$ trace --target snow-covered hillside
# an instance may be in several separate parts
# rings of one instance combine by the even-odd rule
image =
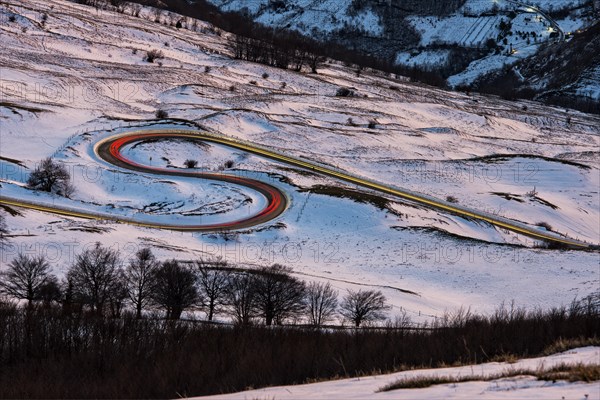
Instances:
[[[372,10],[366,9],[354,11],[353,0],[305,0],[283,1],[259,0],[209,0],[223,11],[240,11],[253,16],[256,21],[268,26],[293,29],[305,33],[328,34],[350,26],[373,36],[380,36],[383,32],[382,25],[379,17]]]
[[[550,41],[561,40],[577,30],[582,29],[593,23],[594,19],[590,13],[579,12],[582,7],[591,5],[584,1],[572,1],[558,2],[554,1],[520,2],[508,0],[490,1],[467,0],[463,7],[454,14],[447,16],[411,16],[409,20],[421,36],[419,52],[411,51],[398,53],[396,62],[403,65],[433,66],[452,62],[450,58],[435,61],[423,60],[422,54],[436,53],[439,46],[455,45],[461,47],[487,49],[488,54],[471,62],[464,70],[448,78],[448,84],[453,87],[469,85],[481,77],[515,64],[519,61],[537,53],[542,45]],[[558,10],[573,10],[572,14],[560,21],[555,21],[546,12]]]
[[[0,40],[10,51],[0,52],[0,194],[105,213],[152,219],[158,218],[188,222],[200,218],[234,218],[261,204],[251,191],[187,179],[133,174],[97,160],[92,150],[95,143],[106,135],[150,127],[170,127],[174,122],[154,120],[155,111],[162,108],[173,118],[189,120],[190,124],[177,123],[180,128],[202,129],[244,139],[358,174],[533,224],[539,224],[592,243],[600,243],[599,174],[600,118],[526,102],[511,102],[438,90],[373,71],[356,72],[338,62],[326,62],[317,74],[293,72],[232,59],[230,37],[200,22],[187,21],[180,30],[163,14],[156,23],[154,11],[145,8],[138,17],[96,9],[60,0],[7,0],[0,5]],[[93,222],[13,208],[7,220],[12,236],[10,246],[2,251],[2,267],[22,249],[46,254],[59,274],[66,269],[76,252],[97,241],[117,247],[125,258],[142,245],[151,245],[161,258],[218,256],[252,267],[277,262],[290,265],[303,280],[330,281],[337,289],[373,287],[383,290],[397,313],[406,312],[417,321],[465,305],[484,312],[513,299],[520,305],[543,307],[562,304],[596,291],[600,282],[597,253],[538,249],[530,239],[494,227],[391,198],[369,197],[349,185],[231,149],[182,143],[147,143],[125,151],[137,161],[176,168],[187,158],[197,158],[200,169],[220,170],[266,180],[289,195],[291,204],[284,214],[267,225],[228,234],[161,231],[107,222]],[[67,163],[73,174],[76,190],[71,200],[31,192],[22,186],[34,165],[49,155]],[[157,49],[165,55],[151,64],[145,60],[148,51]],[[335,96],[340,87],[353,88],[356,97]]]
[[[252,1],[240,0],[210,0],[225,11],[235,11],[242,10],[257,15],[256,21],[268,26],[296,29],[302,32],[309,32],[330,33],[351,26],[369,35],[380,36],[383,32],[382,26],[378,16],[371,10],[352,11],[352,0],[303,0],[296,2],[275,2],[267,0],[256,0]]]
[[[364,52],[372,53],[380,57],[391,57],[398,65],[431,69],[443,67],[453,71],[448,77],[448,84],[453,87],[471,85],[478,79],[512,65],[537,53],[542,45],[551,41],[568,39],[571,34],[592,25],[595,21],[590,0],[466,0],[458,7],[441,10],[425,1],[419,7],[413,2],[405,1],[301,0],[208,0],[224,11],[237,11],[242,12],[261,24],[279,29],[291,29],[314,38],[339,40]],[[456,59],[452,58],[451,48],[479,49],[479,54],[469,56],[471,62],[454,72]],[[394,54],[379,50],[381,46],[395,49],[401,47]],[[560,12],[560,20],[555,20],[550,16]],[[348,38],[348,31],[354,33]]]

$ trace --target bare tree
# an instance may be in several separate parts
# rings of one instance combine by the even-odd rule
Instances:
[[[150,301],[154,282],[154,275],[157,268],[158,264],[152,252],[149,248],[142,248],[136,253],[135,258],[131,260],[124,273],[127,295],[135,308],[137,319],[141,318],[142,310],[147,306]]]
[[[51,158],[46,158],[36,167],[29,177],[27,184],[31,189],[55,193],[63,196],[68,197],[73,193],[74,189],[70,181],[70,175],[67,169],[63,164],[56,162]]]
[[[198,293],[196,287],[196,278],[194,274],[191,270],[180,265],[177,260],[171,260],[163,263],[156,271],[154,275],[155,282],[152,293],[152,298],[155,303],[165,309],[167,319],[179,319],[183,311],[197,302],[198,298]]]
[[[113,285],[109,294],[108,303],[112,318],[120,318],[125,304],[125,301],[128,297],[127,284],[126,286],[124,274],[122,270],[118,271],[118,276]]]
[[[60,303],[62,299],[62,291],[59,283],[57,278],[53,275],[49,275],[47,281],[40,286],[36,299],[39,300],[48,305],[54,302]]]
[[[141,12],[143,8],[142,5],[133,3],[130,3],[131,15],[137,17],[139,17]]]
[[[155,22],[159,23],[162,15],[162,10],[158,8],[153,9],[154,21]]]
[[[386,304],[387,298],[379,291],[368,290],[363,292],[362,290],[356,291],[348,290],[348,294],[344,298],[340,307],[341,309],[340,314],[351,321],[358,327],[364,322],[370,322],[379,320],[383,320],[387,317],[385,312],[392,308]]]
[[[234,273],[229,276],[227,288],[226,289],[226,301],[229,307],[228,308],[229,314],[234,318],[235,322],[241,325],[248,325],[253,317],[255,316],[255,305],[256,301],[255,296],[254,278],[247,273]]]
[[[163,119],[168,118],[168,112],[164,110],[160,109],[155,112],[156,119]],[[154,61],[149,61],[152,62]]]
[[[121,262],[117,251],[102,247],[100,243],[96,243],[94,247],[85,251],[77,256],[74,264],[72,265],[67,274],[67,279],[72,286],[73,296],[75,301],[90,307],[91,311],[101,315],[105,311],[105,307],[111,296],[115,291],[121,276],[120,266]]]
[[[227,298],[226,291],[229,281],[228,277],[229,271],[226,262],[219,260],[213,262],[209,262],[204,260],[198,260],[196,264],[198,280],[199,295],[202,305],[207,311],[207,319],[212,322],[215,312],[219,311],[225,304]]]
[[[281,265],[276,264],[272,266],[260,269],[255,275],[255,290],[256,308],[259,315],[264,318],[266,325],[270,325],[274,322],[280,324],[287,318],[299,315],[305,308],[304,298],[305,292],[305,283],[295,278],[290,275],[291,269]]]
[[[1,210],[0,212],[0,248],[8,242],[7,236],[9,232],[6,225],[5,215]]]
[[[6,271],[0,272],[0,292],[6,295],[19,300],[27,300],[29,305],[40,297],[40,289],[47,283],[50,278],[50,267],[43,256],[35,257],[31,257],[22,253],[10,262]]]
[[[186,159],[184,162],[184,164],[186,167],[187,168],[196,168],[198,164],[197,160],[190,159]]]
[[[311,324],[315,326],[320,326],[332,319],[336,312],[338,304],[338,292],[331,287],[330,283],[322,284],[324,283],[311,282],[306,289],[306,295],[307,313]]]
[[[316,74],[317,73],[317,69],[325,60],[325,58],[319,55],[313,53],[309,53],[308,56],[308,64],[311,68],[311,72]]]
[[[80,313],[82,308],[81,303],[77,301],[75,294],[74,284],[72,278],[67,276],[66,279],[61,282],[62,300],[62,310],[64,314]]]
[[[114,6],[117,12],[124,13],[125,10],[128,5],[128,3],[124,0],[111,0],[109,1],[112,6]]]

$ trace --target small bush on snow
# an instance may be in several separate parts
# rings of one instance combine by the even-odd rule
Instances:
[[[156,118],[161,119],[168,118],[168,112],[164,110],[158,109],[155,114]]]
[[[354,91],[344,87],[340,87],[336,92],[336,96],[339,97],[351,97],[355,95]]]
[[[198,164],[197,160],[190,159],[186,159],[184,163],[184,164],[186,167],[187,168],[196,168],[197,164]]]
[[[147,52],[145,60],[148,62],[152,63],[156,60],[165,58],[163,52],[159,50],[154,49],[147,51]]]

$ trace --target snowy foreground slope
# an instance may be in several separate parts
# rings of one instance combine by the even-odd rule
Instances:
[[[378,391],[383,387],[396,381],[420,377],[451,377],[458,378],[468,376],[487,377],[520,370],[545,370],[563,364],[571,364],[598,365],[600,358],[600,347],[585,347],[550,356],[520,360],[514,363],[489,363],[477,365],[447,368],[413,370],[390,374],[329,381],[311,384],[275,387],[261,389],[224,395],[202,397],[198,399],[273,399],[277,400],[308,399],[424,399],[432,400],[457,399],[583,399],[589,400],[600,399],[600,387],[597,382],[586,383],[582,382],[551,381],[537,380],[534,376],[523,375],[486,381],[478,380],[467,382],[435,385],[427,388],[411,389],[401,389],[383,392]]]
[[[206,23],[187,21],[183,30],[170,25],[180,17],[163,14],[158,24],[151,9],[144,9],[139,18],[57,0],[43,1],[3,1],[0,7],[0,40],[9,51],[0,53],[0,189],[3,195],[103,213],[177,222],[234,218],[259,208],[261,199],[249,190],[206,182],[125,172],[98,160],[91,149],[98,140],[111,134],[150,127],[173,127],[171,122],[153,120],[156,109],[164,109],[171,117],[188,120],[208,130],[255,142],[365,176],[535,225],[542,222],[555,231],[593,243],[600,243],[599,174],[600,118],[571,111],[449,92],[404,82],[403,78],[367,71],[357,77],[353,70],[333,62],[325,64],[317,74],[293,72],[232,60],[228,33],[217,34]],[[230,234],[180,233],[74,219],[31,211],[13,210],[7,221],[12,234],[11,245],[2,252],[2,267],[20,250],[45,254],[61,275],[77,253],[97,241],[119,249],[125,259],[141,246],[151,246],[160,258],[176,257],[183,259],[217,256],[252,267],[278,262],[291,266],[301,279],[328,281],[339,290],[373,287],[382,290],[394,306],[394,314],[405,312],[416,320],[429,319],[464,305],[485,312],[508,300],[524,306],[557,306],[599,290],[598,253],[543,250],[526,237],[394,199],[366,198],[344,184],[224,147],[183,143],[148,143],[126,150],[130,157],[150,164],[181,168],[186,158],[198,159],[201,170],[219,170],[265,180],[284,189],[292,205],[280,218],[263,226]],[[71,200],[29,192],[23,185],[32,168],[47,155],[62,160],[72,169],[76,191]],[[166,58],[150,63],[144,60],[147,50],[160,49]],[[334,96],[340,87],[352,88],[357,96],[344,98]]]

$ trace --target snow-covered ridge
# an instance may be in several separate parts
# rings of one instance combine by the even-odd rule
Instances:
[[[339,39],[346,43],[350,42],[363,52],[394,60],[397,65],[429,69],[452,68],[456,60],[452,56],[450,49],[479,49],[479,55],[469,55],[471,63],[458,70],[444,76],[451,87],[469,86],[480,78],[499,71],[537,53],[543,44],[557,40],[568,39],[571,34],[594,23],[592,3],[588,0],[534,0],[528,1],[506,0],[467,0],[449,14],[445,13],[428,14],[426,5],[415,8],[414,2],[389,1],[317,0],[208,0],[224,11],[235,11],[242,12],[261,24],[279,29],[290,29],[317,39]],[[381,48],[381,41],[390,40],[384,47],[397,50],[389,52]],[[347,38],[344,33],[351,31],[362,33]],[[549,15],[561,11],[560,19],[555,20]],[[388,15],[401,9],[392,19]],[[417,35],[414,40],[406,38],[415,36],[414,31]],[[590,93],[576,92],[583,96]]]
[[[328,34],[349,27],[356,29],[372,36],[382,36],[383,28],[379,16],[367,8],[357,11],[353,11],[353,0],[305,0],[283,1],[261,0],[208,0],[224,11],[239,11],[252,15],[258,23],[273,27],[293,29],[305,34],[314,34],[319,35]]]
[[[54,156],[74,171],[76,190],[73,201],[100,211],[112,203],[126,211],[127,204],[140,210],[166,197],[185,202],[183,210],[198,204],[202,183],[170,180],[176,184],[160,183],[161,177],[132,176],[139,182],[128,186],[129,175],[101,166],[88,152],[98,138],[145,125],[156,128],[172,126],[169,122],[155,120],[156,109],[166,110],[171,117],[188,120],[211,131],[258,143],[360,175],[442,198],[452,197],[461,204],[530,223],[547,222],[554,230],[585,240],[598,242],[598,152],[600,125],[597,117],[527,102],[512,102],[433,89],[373,71],[357,72],[336,62],[324,63],[317,74],[297,73],[232,59],[228,34],[215,35],[204,22],[197,21],[198,30],[174,28],[164,13],[156,24],[152,9],[142,9],[141,18],[57,0],[3,1],[0,12],[8,22],[0,24],[1,39],[12,51],[0,53],[1,76],[0,191],[32,195],[22,187],[30,170],[44,157]],[[512,298],[520,305],[545,306],[564,304],[598,289],[597,254],[536,250],[530,240],[480,223],[394,200],[383,210],[371,204],[309,192],[314,185],[344,187],[340,182],[289,168],[253,155],[220,153],[215,147],[209,153],[193,145],[169,146],[165,144],[132,149],[139,161],[163,162],[163,156],[179,167],[185,158],[196,157],[202,167],[216,168],[232,158],[235,172],[256,177],[282,186],[292,203],[279,222],[225,238],[217,234],[186,234],[151,230],[110,223],[99,224],[30,211],[7,218],[16,246],[2,253],[2,266],[21,248],[60,249],[60,255],[50,260],[59,269],[70,263],[68,249],[99,241],[115,247],[153,245],[159,257],[193,258],[212,254],[251,266],[281,263],[289,265],[305,279],[329,281],[342,293],[346,288],[373,287],[382,289],[398,313],[404,311],[419,321],[465,304],[485,312]],[[215,200],[228,193],[241,204],[246,193],[206,189]],[[144,60],[147,50],[160,49],[166,57],[151,64]],[[342,98],[335,95],[339,87],[353,88],[358,96]],[[409,289],[420,295],[410,295],[393,288]],[[49,202],[64,202],[60,197],[51,196]]]
[[[421,36],[419,51],[400,52],[395,61],[401,65],[415,65],[429,68],[451,62],[446,51],[446,58],[441,58],[439,46],[454,46],[484,50],[486,56],[474,60],[463,70],[448,78],[448,84],[453,87],[470,85],[478,79],[505,67],[514,65],[521,60],[537,53],[543,44],[553,41],[567,39],[574,32],[592,24],[595,19],[588,13],[583,15],[578,12],[581,6],[591,6],[583,1],[539,1],[523,2],[508,0],[489,1],[467,0],[461,9],[454,14],[442,17],[436,16],[413,16],[408,19]],[[571,15],[555,22],[547,13],[558,10],[573,10]]]

